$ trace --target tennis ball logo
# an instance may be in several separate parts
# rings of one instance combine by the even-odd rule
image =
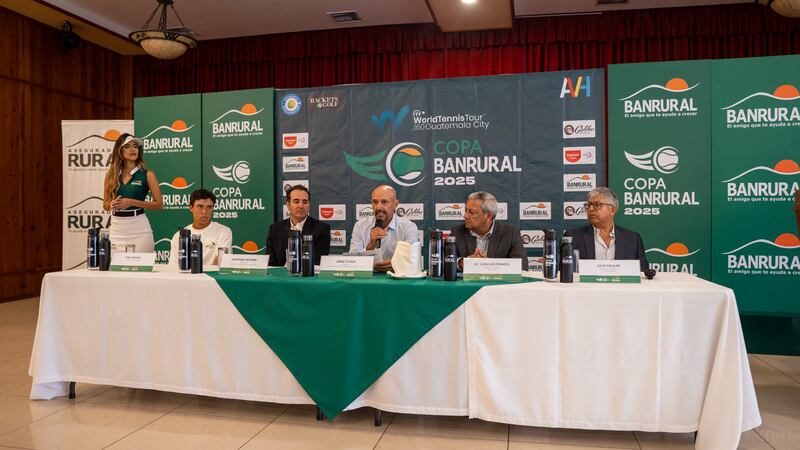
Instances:
[[[664,146],[659,149],[642,154],[636,154],[624,152],[625,155],[630,164],[640,169],[650,171],[656,171],[665,174],[670,174],[676,172],[679,167],[679,157],[678,152],[674,147],[668,146]]]
[[[389,152],[385,164],[386,172],[390,179],[399,185],[409,187],[419,184],[424,178],[424,168],[425,164],[424,155],[424,150],[419,145],[410,142],[406,142],[397,145]]]
[[[679,159],[677,151],[671,147],[664,147],[655,152],[653,159],[653,164],[657,171],[667,174],[675,172],[678,168]]]
[[[245,161],[239,161],[233,166],[232,173],[233,179],[237,182],[241,184],[245,183],[249,181],[250,175],[250,169],[249,164]]]
[[[247,161],[239,161],[234,164],[229,166],[223,167],[212,166],[215,173],[220,179],[227,181],[233,181],[240,184],[244,184],[249,181],[251,172],[249,164]]]

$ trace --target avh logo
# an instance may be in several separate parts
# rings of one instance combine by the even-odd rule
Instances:
[[[223,167],[212,166],[215,173],[220,179],[227,181],[233,181],[239,184],[244,184],[248,182],[251,174],[249,163],[246,161],[237,161],[235,164]]]
[[[386,177],[398,185],[409,187],[419,184],[424,178],[425,161],[423,148],[417,144],[410,142],[405,142],[397,145],[388,152],[384,151],[368,157],[357,157],[346,152],[344,154],[347,163],[358,175],[376,181],[388,181]]]
[[[638,155],[627,152],[624,153],[629,163],[640,169],[650,171],[657,171],[664,174],[670,174],[676,172],[679,167],[679,156],[677,151],[674,147],[664,146],[656,150]]]
[[[386,124],[390,123],[393,130],[397,130],[409,112],[409,105],[405,105],[395,114],[391,111],[383,111],[379,116],[373,115],[371,116],[371,120],[378,129],[383,130]]]
[[[564,98],[567,95],[576,99],[579,95],[580,91],[584,91],[586,97],[591,97],[590,82],[590,76],[585,76],[585,82],[583,76],[578,76],[576,83],[573,84],[572,77],[566,77],[564,78],[560,94],[560,98]]]

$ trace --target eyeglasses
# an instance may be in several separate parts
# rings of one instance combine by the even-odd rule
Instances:
[[[612,207],[614,206],[613,204],[601,202],[589,202],[587,203],[586,204],[588,209],[593,210],[591,209],[598,210],[600,209],[605,205]]]

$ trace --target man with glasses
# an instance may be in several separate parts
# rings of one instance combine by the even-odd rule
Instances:
[[[589,192],[587,204],[587,214],[590,225],[571,229],[564,234],[573,238],[573,248],[579,250],[581,259],[614,260],[639,260],[641,272],[649,267],[644,251],[644,246],[639,233],[614,225],[614,217],[618,209],[618,201],[616,196],[608,187],[598,187]]]
[[[511,224],[496,221],[498,210],[498,202],[492,194],[482,191],[470,194],[465,205],[464,218],[464,223],[455,226],[450,230],[450,235],[455,237],[459,268],[463,270],[463,258],[521,258],[521,270],[527,270],[528,266],[527,257],[521,237],[519,229]]]

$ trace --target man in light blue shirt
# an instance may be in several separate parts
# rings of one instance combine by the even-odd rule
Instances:
[[[387,185],[380,185],[372,191],[371,202],[373,213],[373,217],[361,219],[356,222],[351,238],[350,252],[370,250],[377,250],[381,261],[374,264],[374,270],[384,272],[392,269],[391,260],[398,241],[404,241],[410,243],[418,242],[418,228],[414,223],[407,219],[399,217],[394,213],[399,203],[396,197],[395,189]]]

